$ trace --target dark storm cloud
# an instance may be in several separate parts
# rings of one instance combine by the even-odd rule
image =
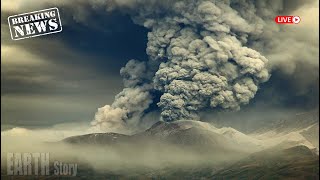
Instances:
[[[93,25],[89,26],[83,23],[78,23],[72,15],[69,8],[60,8],[63,26],[63,32],[53,35],[19,41],[12,41],[9,35],[9,30],[7,26],[7,16],[14,14],[15,12],[6,13],[2,14],[2,43],[9,45],[19,46],[26,50],[36,54],[41,57],[54,59],[54,63],[61,63],[69,65],[79,64],[82,65],[93,65],[96,67],[114,67],[109,69],[114,73],[118,73],[120,68],[125,65],[129,58],[146,59],[145,50],[147,38],[145,28],[135,25],[128,16],[123,15],[119,13],[115,13],[108,15],[91,14],[85,19]],[[76,59],[68,56],[70,51],[92,57],[90,61],[86,58]],[[101,69],[101,72],[108,72]],[[62,45],[65,47],[60,47]]]
[[[1,92],[3,105],[2,112],[2,124],[27,125],[33,125],[46,126],[61,122],[83,120],[89,121],[98,107],[113,100],[116,93],[122,89],[122,81],[119,74],[120,68],[125,65],[128,59],[132,57],[142,59],[146,58],[145,52],[146,40],[146,29],[134,24],[129,17],[118,13],[114,13],[104,16],[92,13],[87,18],[92,25],[80,23],[74,18],[70,12],[71,8],[59,8],[61,17],[63,24],[63,30],[61,33],[40,37],[16,41],[11,40],[7,20],[7,16],[38,9],[22,8],[18,10],[2,10],[1,16],[2,70]]]
[[[313,4],[317,1],[313,0],[303,0],[305,1],[297,0],[284,0],[283,7],[285,7],[285,9],[284,13],[289,13],[295,10],[301,8],[305,8],[302,6],[310,6],[315,5]]]

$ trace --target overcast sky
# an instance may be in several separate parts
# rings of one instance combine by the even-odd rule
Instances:
[[[122,90],[122,80],[119,74],[119,70],[130,58],[142,59],[146,58],[145,52],[147,32],[144,28],[133,24],[130,18],[126,16],[113,13],[111,17],[106,16],[96,22],[99,27],[93,27],[78,23],[71,18],[66,12],[61,10],[61,18],[63,25],[63,31],[60,33],[17,41],[11,40],[7,21],[7,17],[16,13],[28,12],[23,7],[16,12],[6,6],[1,9],[1,57],[2,61],[1,72],[1,122],[3,126],[49,126],[58,123],[80,121],[90,122],[98,108],[113,101],[116,94]],[[4,4],[8,1],[0,2]]]
[[[78,122],[89,123],[93,118],[97,108],[112,103],[116,94],[122,90],[122,80],[119,74],[120,68],[125,65],[128,60],[133,59],[146,60],[147,56],[145,52],[146,47],[148,30],[133,23],[129,16],[118,12],[107,13],[103,12],[93,12],[86,14],[77,6],[72,10],[82,12],[75,15],[61,3],[55,5],[59,8],[63,29],[61,33],[15,41],[11,40],[7,20],[7,16],[54,6],[50,4],[31,5],[41,1],[33,0],[31,4],[20,0],[3,0],[1,4],[1,57],[2,61],[1,72],[1,119],[2,129],[19,126],[33,128],[46,127],[61,123]],[[313,86],[308,86],[308,90],[298,88],[294,91],[288,90],[292,81],[285,78],[279,79],[276,73],[267,84],[261,87],[269,90],[259,92],[253,104],[268,104],[272,105],[297,104],[298,108],[307,104],[312,108],[316,107],[318,90],[318,75],[314,75],[310,81]],[[301,37],[310,41],[315,41],[315,46],[319,46],[318,39],[318,2],[296,11],[296,15],[301,16],[302,22],[298,25],[303,28],[304,35]],[[318,59],[319,53],[318,51],[311,55],[313,60]],[[284,94],[295,94],[288,98],[278,99]],[[315,63],[316,72],[318,73],[319,64]],[[274,95],[265,95],[270,93]],[[275,100],[269,97],[277,98]]]

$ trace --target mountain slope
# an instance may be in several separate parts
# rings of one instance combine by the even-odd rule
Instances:
[[[109,145],[122,143],[143,144],[147,142],[150,143],[157,143],[159,142],[181,146],[189,147],[211,151],[213,149],[217,151],[251,152],[259,151],[262,148],[259,141],[240,132],[232,128],[223,128],[219,129],[208,123],[195,121],[179,121],[170,123],[159,121],[145,131],[131,136],[114,133],[97,133],[78,136],[70,137],[62,141],[71,144],[81,144],[104,145]]]
[[[235,179],[319,179],[319,160],[318,151],[311,150],[319,137],[313,134],[319,131],[318,124],[315,124],[309,127],[287,133],[274,133],[278,136],[271,135],[267,136],[269,132],[255,136],[244,134],[232,128],[228,127],[218,128],[208,123],[196,121],[178,121],[169,123],[163,122],[158,122],[148,129],[140,133],[132,135],[124,135],[113,133],[97,133],[71,137],[64,140],[67,144],[88,145],[107,145],[113,147],[125,147],[125,149],[119,149],[115,148],[117,153],[126,161],[133,158],[137,161],[151,160],[149,158],[155,158],[154,164],[161,164],[160,168],[143,167],[143,171],[135,169],[131,171],[121,172],[101,172],[98,179],[103,177],[104,178],[116,177],[124,179]],[[177,159],[177,155],[184,160],[177,163],[171,159]],[[175,148],[170,147],[170,145],[178,146],[179,151]],[[93,175],[95,170],[91,169]],[[133,149],[136,149],[131,156]],[[84,176],[88,175],[83,171]],[[138,168],[135,164],[134,168]]]
[[[260,134],[272,131],[276,133],[287,133],[307,128],[317,123],[319,123],[319,109],[317,109],[312,111],[300,113],[294,115],[283,119],[276,119],[272,121],[269,125],[258,129],[253,132],[252,134]]]
[[[319,179],[319,156],[306,147],[304,146],[297,146],[282,150],[270,149],[262,151],[258,153],[254,153],[247,158],[236,163],[231,166],[224,169],[220,171],[213,175],[213,177],[218,179],[222,178],[227,179],[235,179],[233,178],[242,179]]]
[[[129,138],[129,136],[121,134],[115,133],[96,133],[92,134],[89,134],[77,136],[68,137],[62,141],[68,143],[73,144],[85,144],[100,145],[115,144],[115,143],[127,141]]]

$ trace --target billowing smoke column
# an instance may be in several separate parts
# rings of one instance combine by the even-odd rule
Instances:
[[[133,122],[137,122],[141,116],[143,111],[147,109],[152,102],[152,95],[149,93],[153,90],[153,86],[151,81],[152,75],[149,75],[148,70],[146,63],[134,60],[130,60],[126,65],[126,66],[121,69],[120,73],[123,77],[124,85],[125,88],[115,97],[115,100],[112,105],[106,105],[103,107],[99,108],[92,123],[92,125],[101,130],[113,130],[122,131],[126,129],[126,126],[130,124],[129,119],[136,120]]]
[[[262,32],[263,24],[262,18],[255,14],[257,4],[252,1],[238,0],[239,1],[188,0],[184,1],[168,1],[160,3],[156,1],[135,1],[132,6],[141,6],[138,11],[133,14],[133,21],[149,29],[147,51],[149,62],[141,62],[134,60],[130,60],[125,67],[121,69],[125,88],[116,96],[112,106],[107,105],[99,109],[91,125],[102,130],[121,129],[138,121],[154,100],[153,94],[158,91],[162,94],[160,100],[157,104],[161,109],[161,118],[165,121],[172,121],[185,119],[192,120],[199,120],[199,111],[209,108],[217,108],[235,110],[239,110],[240,106],[248,103],[256,94],[259,84],[267,81],[270,76],[267,69],[267,59],[258,52],[246,46],[249,36],[255,36]],[[237,11],[237,7],[242,10]]]

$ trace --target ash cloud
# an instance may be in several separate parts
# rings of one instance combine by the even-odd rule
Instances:
[[[272,22],[274,17],[279,14],[292,12],[296,8],[302,5],[296,1],[289,6],[287,1],[234,1],[191,1],[111,1],[112,7],[129,10],[135,23],[142,25],[149,29],[147,47],[146,51],[149,57],[149,61],[159,67],[149,71],[139,61],[130,61],[126,67],[138,67],[132,69],[132,74],[128,73],[124,81],[126,88],[116,98],[115,102],[110,106],[100,109],[97,114],[103,109],[106,115],[116,110],[124,110],[119,116],[119,123],[128,122],[133,117],[141,117],[143,113],[153,101],[152,93],[147,93],[155,90],[162,94],[157,104],[161,110],[161,118],[165,121],[172,121],[185,119],[200,120],[199,112],[209,108],[216,108],[228,110],[239,110],[241,105],[247,104],[253,99],[259,88],[259,84],[266,82],[270,77],[270,72],[279,65],[277,58],[272,58],[275,53],[271,50],[268,54],[263,49],[276,41],[272,39],[271,35],[282,30]],[[138,100],[127,101],[126,107],[117,103],[118,99],[136,99],[127,92],[139,89],[145,85],[150,87],[142,89],[136,96],[145,93],[149,95],[143,103]],[[109,118],[95,118],[94,125],[104,126],[110,122]],[[268,58],[260,53],[267,54],[273,60],[268,64]],[[129,108],[131,105],[140,107],[133,111]],[[143,78],[148,79],[147,81],[139,81]],[[144,77],[147,73],[149,78]],[[132,117],[128,117],[129,113]]]
[[[156,91],[162,94],[157,104],[161,111],[161,119],[165,121],[172,121],[185,119],[200,120],[199,112],[211,108],[231,110],[239,110],[241,105],[247,104],[253,99],[259,88],[259,84],[269,81],[271,71],[280,67],[279,58],[274,58],[275,53],[270,46],[280,39],[272,39],[271,35],[282,30],[272,22],[275,16],[282,13],[289,13],[302,5],[296,1],[288,6],[288,1],[275,1],[271,2],[265,1],[207,1],[203,0],[197,1],[122,1],[98,1],[101,6],[108,6],[107,10],[119,9],[131,15],[134,22],[149,29],[146,53],[149,57],[148,62],[152,62],[152,68],[147,68],[146,63],[132,60],[121,71],[124,81],[124,90],[116,96],[114,103],[99,109],[92,124],[101,129],[108,130],[111,126],[119,125],[124,128],[131,122],[137,122],[155,99],[152,92]],[[265,47],[270,52],[264,51]],[[271,62],[267,63],[270,56]],[[289,70],[283,68],[284,72]]]

